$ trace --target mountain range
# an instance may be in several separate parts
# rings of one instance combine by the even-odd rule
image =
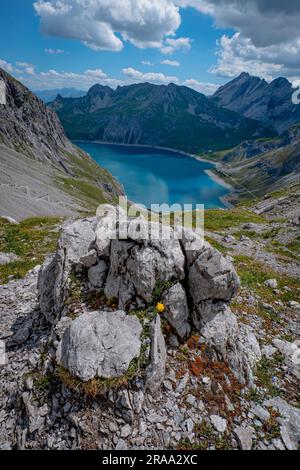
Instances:
[[[300,117],[297,118],[300,108],[290,102],[293,87],[283,78],[268,84],[262,80],[244,74],[218,90],[212,97],[207,97],[189,88],[175,85],[159,86],[146,83],[113,89],[99,85],[93,86],[85,96],[77,98],[65,98],[60,95],[47,106],[23,85],[1,69],[0,79],[5,83],[7,106],[0,105],[0,215],[10,214],[17,218],[41,214],[72,215],[90,210],[102,202],[114,202],[123,190],[108,172],[95,163],[90,157],[71,143],[68,137],[74,140],[90,140],[177,148],[184,151],[202,154],[217,164],[216,173],[231,184],[235,190],[230,200],[234,203],[252,193],[260,196],[298,181],[300,173]],[[277,90],[269,99],[268,106],[262,97],[258,106],[258,96],[262,96],[262,89]],[[276,106],[271,110],[271,104],[280,102],[285,112],[281,115]],[[269,112],[262,112],[263,104],[267,106]],[[231,106],[234,110],[220,106],[221,99],[223,106]],[[296,126],[288,126],[296,120]],[[254,119],[242,114],[251,115]]]
[[[242,73],[240,76],[221,87],[216,91],[212,98],[214,102],[221,106],[238,113],[248,118],[258,120],[268,127],[273,127],[280,135],[290,127],[300,122],[300,106],[292,103],[292,95],[295,90],[290,82],[285,78],[280,77],[269,83],[258,77],[251,76],[247,73]]]
[[[96,207],[102,202],[114,202],[118,195],[122,193],[122,189],[109,173],[98,165],[86,154],[71,143],[66,136],[56,114],[30,91],[6,72],[0,69],[0,80],[5,84],[6,104],[0,106],[0,216],[9,215],[17,219],[38,215],[73,215],[90,211]]]
[[[56,89],[42,90],[38,90],[34,91],[35,95],[39,98],[45,103],[49,103],[55,100],[58,95],[68,98],[75,98],[84,96],[87,92],[73,88],[58,88]]]
[[[167,86],[144,83],[120,87],[114,90],[106,86],[96,85],[89,90],[86,96],[79,98],[64,98],[60,96],[49,106],[56,111],[69,138],[73,140],[91,140],[118,143],[170,147],[190,152],[199,153],[211,149],[215,150],[231,147],[246,139],[264,136],[271,136],[275,133],[256,121],[221,107],[212,100],[200,93],[187,87],[171,84]]]

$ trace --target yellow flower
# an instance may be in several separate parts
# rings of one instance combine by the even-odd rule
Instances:
[[[163,303],[159,302],[159,304],[158,302],[156,308],[159,313],[163,313],[165,310],[165,305]]]

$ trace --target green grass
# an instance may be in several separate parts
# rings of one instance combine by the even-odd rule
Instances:
[[[0,284],[6,284],[12,275],[15,279],[23,278],[27,273],[31,269],[37,265],[42,263],[47,255],[55,250],[58,236],[58,225],[61,219],[55,218],[48,218],[31,218],[23,221],[18,225],[13,225],[3,219],[0,219],[0,252],[13,253],[20,257],[20,261],[16,261],[0,267]]]
[[[206,235],[205,240],[210,243],[211,247],[212,246],[223,254],[226,255],[227,255],[228,251],[223,245],[216,240],[210,237],[207,237]]]
[[[192,443],[188,438],[181,439],[178,444],[177,450],[193,451],[197,451],[206,450],[212,445],[218,450],[230,450],[232,447],[229,437],[227,433],[223,435],[219,435],[213,430],[212,426],[204,421],[202,423],[195,426],[195,442]]]
[[[270,396],[273,397],[279,396],[281,392],[273,383],[273,377],[275,377],[276,372],[276,368],[282,365],[284,359],[281,353],[277,353],[270,359],[265,358],[264,356],[261,360],[257,365],[256,372],[257,384],[261,387],[265,388]]]
[[[293,252],[297,255],[299,256],[300,252],[300,237],[297,237],[297,238],[287,245],[288,250]]]
[[[300,281],[286,276],[281,275],[262,263],[246,256],[240,255],[234,256],[235,262],[235,266],[241,279],[242,285],[243,285],[254,291],[268,304],[280,299],[284,302],[291,300],[296,300],[300,297],[296,290],[300,288]],[[283,289],[286,286],[292,288],[291,292],[283,290],[280,295],[274,293],[274,291],[264,285],[265,281],[272,278],[277,280],[279,290]]]
[[[229,210],[215,209],[205,210],[205,230],[215,231],[227,229],[228,228],[237,227],[242,224],[251,222],[252,223],[265,223],[267,222],[265,218],[252,212],[242,208],[236,208]]]
[[[73,178],[57,177],[56,180],[60,188],[78,200],[86,207],[90,209],[96,209],[100,204],[107,203],[107,200],[103,193],[101,189],[90,183],[86,181],[79,179]]]

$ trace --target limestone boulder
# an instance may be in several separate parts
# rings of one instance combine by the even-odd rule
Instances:
[[[189,312],[186,293],[183,287],[180,283],[177,283],[173,286],[163,295],[162,300],[165,306],[164,316],[168,321],[174,328],[179,336],[183,338],[188,335],[191,329],[189,323]]]
[[[164,337],[161,330],[161,320],[158,314],[151,324],[151,330],[150,334],[151,340],[151,356],[150,363],[147,369],[146,374],[146,381],[145,385],[148,390],[152,393],[154,393],[158,390],[165,378],[166,362],[167,355]]]
[[[109,379],[123,376],[127,371],[132,360],[140,355],[142,327],[138,319],[132,316],[128,316],[122,311],[108,312],[97,311],[85,313],[73,321],[66,329],[57,351],[57,361],[74,376],[83,381],[88,381],[96,377]]]

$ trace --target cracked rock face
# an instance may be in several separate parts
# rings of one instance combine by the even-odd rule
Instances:
[[[120,377],[126,373],[131,362],[134,358],[138,357],[140,353],[141,343],[140,337],[142,331],[142,327],[137,319],[131,316],[127,316],[124,312],[120,311],[112,312],[97,312],[85,313],[71,323],[65,331],[57,352],[57,358],[59,363],[71,372],[71,374],[83,381],[87,381],[96,377],[103,378],[109,378]]]
[[[119,308],[123,308],[136,297],[147,304],[151,304],[153,293],[155,286],[158,281],[165,282],[184,278],[184,274],[185,258],[180,246],[179,241],[175,239],[167,240],[158,240],[154,239],[146,240],[139,239],[135,231],[135,240],[112,240],[111,244],[110,259],[110,267],[105,289],[105,293],[108,298],[117,298],[119,302]],[[149,230],[158,233],[159,229],[166,230],[160,224],[151,223]]]
[[[161,320],[158,314],[151,324],[151,360],[146,372],[146,388],[150,390],[152,393],[156,392],[159,388],[165,377],[166,359],[167,355],[164,337],[161,330]]]
[[[183,338],[190,332],[189,317],[187,298],[185,291],[181,284],[177,283],[169,289],[163,297],[163,301],[166,309],[164,313],[164,316],[175,329],[178,335]]]
[[[39,301],[41,309],[47,320],[51,323],[55,323],[60,317],[62,313],[67,292],[67,282],[73,268],[85,266],[87,255],[90,255],[90,251],[95,241],[97,221],[95,218],[91,218],[76,221],[68,222],[64,225],[59,239],[56,253],[48,257],[41,270],[39,275],[38,284]]]
[[[236,293],[239,287],[239,279],[231,263],[209,245],[206,245],[202,253],[199,255],[190,268],[188,278],[189,288],[194,304],[194,322],[196,327],[200,329],[203,322],[203,315],[207,316],[207,312],[212,309],[212,304],[219,302],[225,304],[229,303]]]

